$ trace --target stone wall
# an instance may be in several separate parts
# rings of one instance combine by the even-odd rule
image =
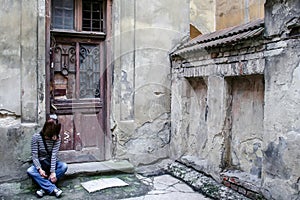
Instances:
[[[0,182],[3,182],[15,180],[23,180],[27,178],[26,170],[30,165],[31,159],[30,154],[31,156],[31,139],[32,133],[36,131],[36,124],[21,124],[19,120],[14,119],[16,118],[9,117],[4,118],[0,119],[0,141],[1,139],[0,151],[2,152],[0,156],[1,165],[0,178]]]
[[[0,160],[2,166],[0,176],[0,181],[19,180],[27,177],[26,173],[26,169],[29,165],[30,157],[30,146],[31,136],[36,130],[44,115],[45,106],[44,97],[44,90],[45,42],[44,26],[45,12],[45,2],[41,0],[37,1],[33,0],[21,1],[23,0],[14,1],[0,0],[0,16],[1,20],[0,29],[0,44],[2,48],[0,55],[0,134],[1,141],[0,146],[1,153]]]
[[[113,158],[127,159],[135,165],[142,165],[156,162],[163,158],[167,158],[169,154],[170,130],[170,70],[169,53],[172,48],[184,39],[188,39],[189,35],[189,1],[179,1],[165,0],[161,1],[131,0],[125,2],[120,0],[113,2],[114,58],[114,68],[112,98],[112,109],[111,126],[113,137],[114,146],[113,153]]]

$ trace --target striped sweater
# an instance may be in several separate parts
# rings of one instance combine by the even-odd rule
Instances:
[[[36,133],[32,136],[31,149],[32,153],[32,157],[33,163],[37,170],[39,170],[41,167],[39,160],[43,160],[46,159],[47,155],[47,152],[44,145],[43,140],[40,134],[41,133]],[[47,146],[49,153],[52,152],[51,159],[51,165],[50,172],[55,172],[56,163],[57,159],[57,154],[60,147],[61,141],[59,138],[57,141],[47,140],[46,138],[45,142]]]

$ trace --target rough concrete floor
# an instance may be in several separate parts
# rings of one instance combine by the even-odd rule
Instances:
[[[60,181],[57,186],[63,191],[62,197],[59,199],[70,199],[74,200],[85,199],[96,199],[107,200],[124,198],[142,195],[146,193],[150,190],[150,187],[144,184],[139,180],[137,178],[134,174],[119,174],[121,175],[102,176],[98,175],[88,176],[79,176],[75,178],[70,178]],[[101,178],[105,178],[107,177],[117,177],[129,184],[129,186],[125,187],[104,189],[104,190],[92,193],[88,193],[81,185],[82,182],[84,182]],[[37,199],[35,195],[35,191],[39,188],[33,184],[33,187],[29,188],[22,188],[15,192],[13,190],[13,186],[7,186],[7,188],[4,192],[4,194],[0,194],[1,200],[15,200],[20,199],[24,200]],[[45,195],[42,199],[56,199],[56,197],[54,196]],[[27,184],[32,184],[32,180]]]
[[[112,200],[116,199],[139,200],[192,200],[212,199],[233,200],[249,200],[248,198],[218,183],[211,178],[191,168],[179,163],[168,160],[165,160],[156,165],[141,167],[134,170],[133,166],[126,161],[108,161],[96,163],[70,164],[67,172],[65,178],[59,182],[58,187],[63,190],[63,196],[59,199],[71,200],[91,199]],[[31,179],[26,179],[28,180],[12,183],[6,183],[0,184],[0,200],[16,200],[22,199],[26,200],[37,199],[35,192],[38,188],[33,186]],[[82,187],[81,183],[101,178],[113,178],[120,178],[130,186],[110,188],[99,191],[93,193],[89,193]],[[42,199],[56,199],[56,197],[47,195]],[[255,198],[259,200],[264,198]]]
[[[144,177],[140,175],[130,174],[115,174],[113,175],[109,175],[101,176],[97,175],[89,176],[85,176],[62,180],[57,186],[63,190],[62,197],[58,199],[72,200],[92,199],[111,200],[117,199],[140,200],[166,200],[170,199],[175,200],[182,200],[186,199],[191,200],[201,200],[207,199],[201,193],[196,192],[183,182],[169,175],[162,175],[150,177]],[[37,187],[26,188],[30,182],[20,187],[20,184],[2,184],[0,191],[1,192],[0,197],[1,200],[25,200],[38,199],[34,194],[37,188]],[[116,177],[124,181],[129,184],[129,186],[110,188],[92,193],[88,193],[81,185],[80,183],[101,178],[107,178],[109,177]],[[41,199],[57,199],[55,196],[46,195]],[[14,187],[19,188],[21,189],[14,190]]]

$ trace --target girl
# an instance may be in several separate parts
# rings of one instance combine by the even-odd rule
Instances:
[[[62,192],[55,184],[59,178],[63,176],[67,170],[67,164],[58,160],[57,155],[61,142],[59,135],[61,127],[61,124],[57,124],[57,118],[52,117],[46,121],[42,129],[39,133],[35,133],[32,137],[31,147],[33,164],[27,171],[28,175],[42,188],[36,192],[38,197],[42,197],[45,193],[54,195],[57,197],[61,196]]]

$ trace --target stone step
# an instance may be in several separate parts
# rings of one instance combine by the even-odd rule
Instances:
[[[97,162],[77,163],[72,163],[68,164],[68,169],[65,175],[66,176],[74,176],[83,174],[87,174],[91,175],[95,174],[114,173],[133,173],[134,171],[134,166],[126,160],[117,160],[119,161],[113,160],[109,160],[107,161]]]

